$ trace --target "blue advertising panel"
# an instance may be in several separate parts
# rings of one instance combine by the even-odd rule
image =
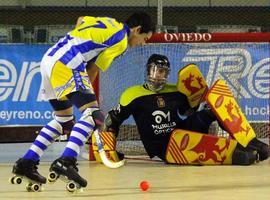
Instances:
[[[48,101],[44,101],[41,97],[41,86],[40,63],[44,53],[45,53],[50,46],[48,45],[26,45],[22,44],[16,45],[8,44],[4,45],[0,45],[0,117],[0,126],[32,125],[46,125],[53,117],[53,111]],[[78,117],[79,111],[75,109],[75,116]]]
[[[49,47],[48,45],[10,45],[0,45],[0,103],[1,107],[0,112],[0,125],[42,125],[52,119],[52,110],[48,102],[42,101],[40,95],[40,85],[41,81],[40,70],[40,62],[43,55]]]
[[[236,97],[248,120],[253,121],[269,121],[270,60],[269,44],[263,43],[226,43],[219,43],[217,44],[159,44],[149,45],[128,50],[126,54],[115,60],[107,72],[101,73],[100,84],[100,105],[105,112],[116,106],[119,100],[121,93],[130,86],[143,83],[145,76],[145,65],[149,56],[154,53],[158,53],[167,55],[171,63],[171,69],[169,82],[176,83],[177,79],[178,70],[190,63],[194,63],[199,66],[209,85],[212,85],[216,79],[221,78],[226,80]],[[40,87],[41,79],[39,67],[43,55],[49,47],[49,45],[17,45],[6,44],[0,46],[0,126],[29,125],[43,125],[52,119],[52,109],[48,102],[42,101]]]

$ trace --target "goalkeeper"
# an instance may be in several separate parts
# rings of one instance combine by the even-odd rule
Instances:
[[[217,119],[209,107],[205,104],[204,108],[200,110],[196,110],[196,108],[191,108],[186,96],[177,90],[176,85],[167,83],[167,79],[170,71],[170,63],[167,57],[163,55],[153,54],[148,59],[146,67],[146,79],[144,85],[136,85],[125,90],[121,96],[119,105],[115,108],[109,111],[105,121],[106,126],[105,131],[114,133],[117,138],[120,125],[131,115],[134,117],[140,137],[147,153],[152,158],[156,156],[168,163],[191,164],[209,164],[209,162],[204,162],[192,159],[188,162],[181,162],[181,159],[171,159],[169,154],[172,141],[178,140],[175,133],[172,137],[172,133],[175,129],[179,129],[190,130],[187,132],[191,134],[189,142],[200,137],[205,136],[207,142],[209,137],[209,144],[203,147],[203,152],[215,152],[216,145],[211,145],[211,141],[220,139],[227,144],[229,144],[227,154],[228,159],[216,159],[216,162],[210,162],[210,164],[224,164],[249,165],[255,162],[258,158],[257,152],[262,153],[259,160],[265,160],[268,156],[268,146],[260,142],[255,138],[248,147],[244,148],[235,141],[218,137],[207,135],[209,127],[213,121]],[[180,147],[173,147],[176,152],[175,158],[181,157]],[[192,133],[194,132],[204,133],[205,134]],[[182,130],[179,132],[185,132]]]

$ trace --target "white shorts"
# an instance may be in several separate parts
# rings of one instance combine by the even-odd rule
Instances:
[[[42,79],[41,85],[42,95],[42,99],[47,100],[54,99],[63,100],[67,100],[66,95],[79,90],[80,88],[90,90],[94,94],[93,88],[91,84],[87,72],[81,72],[71,69],[65,65],[61,62],[56,60],[52,57],[48,56],[45,54],[41,61],[40,68]]]

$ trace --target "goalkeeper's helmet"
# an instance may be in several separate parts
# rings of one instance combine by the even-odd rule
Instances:
[[[157,54],[152,54],[149,58],[147,62],[147,68],[145,84],[148,89],[152,91],[157,92],[163,89],[166,83],[167,83],[167,79],[170,71],[170,64],[168,59],[166,56]]]

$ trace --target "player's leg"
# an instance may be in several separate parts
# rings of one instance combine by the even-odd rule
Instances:
[[[72,104],[68,101],[64,101],[50,100],[50,102],[55,111],[54,119],[52,120],[46,125],[42,128],[39,134],[29,149],[23,157],[17,160],[13,168],[13,173],[19,175],[25,176],[30,179],[42,183],[46,183],[46,178],[39,174],[37,170],[37,166],[39,163],[40,158],[48,147],[50,145],[54,142],[56,138],[63,134],[68,134],[71,130],[71,129],[74,124],[74,118],[72,112]]]
[[[182,129],[198,132],[203,133],[208,133],[210,125],[212,124],[212,122],[217,120],[216,116],[215,116],[211,110],[207,105],[203,103],[202,109],[199,110],[190,115],[185,117],[185,119],[180,122],[179,126]]]
[[[256,160],[256,155],[253,151],[239,149],[236,141],[231,139],[221,138],[218,137],[185,130],[177,129],[172,134],[166,150],[166,162],[171,163],[185,165],[190,165],[188,164],[197,165],[222,165],[226,164],[243,165],[248,165],[253,164]]]
[[[57,65],[51,59],[51,57],[45,55],[42,60],[40,65],[42,80],[41,86],[42,90],[42,97],[46,100],[50,100],[50,102],[55,111],[54,119],[50,121],[47,125],[43,127],[38,136],[30,148],[23,157],[18,160],[15,164],[13,168],[13,173],[24,176],[28,177],[30,179],[34,179],[39,182],[46,183],[46,178],[40,175],[37,170],[37,166],[39,162],[39,160],[43,153],[47,148],[60,134],[70,131],[70,127],[74,124],[73,115],[70,102],[64,101],[59,102],[56,100],[57,98],[54,88],[51,82],[51,78],[55,79],[58,85],[61,83],[66,84],[69,77],[64,70],[56,70],[60,72],[61,76],[57,78],[57,74],[53,77],[52,76],[52,70]]]
[[[199,69],[195,64],[189,64],[180,70],[178,73],[177,89],[179,91],[187,96],[187,99],[191,108],[186,115],[182,117],[180,116],[183,120],[179,126],[183,129],[204,133],[208,133],[208,129],[212,122],[216,120],[215,115],[205,106],[204,97],[208,89],[207,83]],[[199,112],[198,110],[199,107]]]
[[[252,150],[258,151],[260,160],[266,160],[269,156],[269,148],[267,144],[260,142],[256,137],[255,139],[255,134],[252,128],[241,111],[233,97],[233,96],[227,85],[221,81],[217,81],[211,88],[207,93],[208,88],[205,80],[202,74],[197,66],[193,64],[189,64],[178,72],[178,79],[177,86],[178,90],[186,95],[190,104],[191,108],[196,108],[204,99],[206,93],[207,91],[206,99],[207,103],[207,107],[201,111],[194,114],[182,122],[181,128],[204,133],[207,133],[210,125],[212,121],[216,118],[221,128],[225,130],[234,138],[241,144],[245,147],[247,146]],[[231,104],[228,103],[228,100],[232,100],[234,105],[232,109],[230,108]],[[212,109],[208,109],[209,105]],[[220,100],[225,99],[224,102]],[[216,110],[222,110],[217,112]],[[224,105],[219,105],[219,103]],[[225,107],[225,102],[227,104]],[[222,108],[226,107],[226,109]]]
[[[230,134],[232,138],[236,139],[244,148],[246,147],[252,150],[256,150],[258,152],[260,160],[266,160],[269,156],[269,149],[267,144],[261,142],[256,138],[256,134],[238,105],[232,93],[224,80],[217,80],[213,86],[209,90],[206,96],[207,102],[212,109],[213,113],[216,115],[220,125],[224,129]]]
[[[55,172],[58,174],[67,176],[69,179],[73,180],[78,183],[83,187],[86,187],[87,181],[81,177],[78,173],[77,162],[77,157],[80,153],[80,149],[85,143],[92,132],[94,130],[102,125],[104,120],[104,116],[98,107],[95,95],[92,93],[85,93],[81,91],[77,91],[67,95],[67,97],[73,105],[80,109],[81,113],[82,113],[80,118],[73,127],[67,144],[60,158],[56,159],[52,164],[50,170]]]
[[[81,177],[78,173],[77,162],[77,157],[79,153],[80,149],[85,143],[92,132],[94,130],[100,127],[103,123],[104,119],[104,115],[100,110],[97,103],[93,88],[89,80],[88,74],[84,71],[72,70],[66,66],[61,62],[57,62],[54,67],[51,74],[50,81],[56,95],[60,99],[64,97],[68,98],[72,104],[79,108],[82,114],[80,118],[77,122],[72,129],[68,142],[64,150],[62,155],[52,163],[50,170],[55,172],[58,174],[66,176],[79,184],[83,187],[87,186],[87,181]]]

